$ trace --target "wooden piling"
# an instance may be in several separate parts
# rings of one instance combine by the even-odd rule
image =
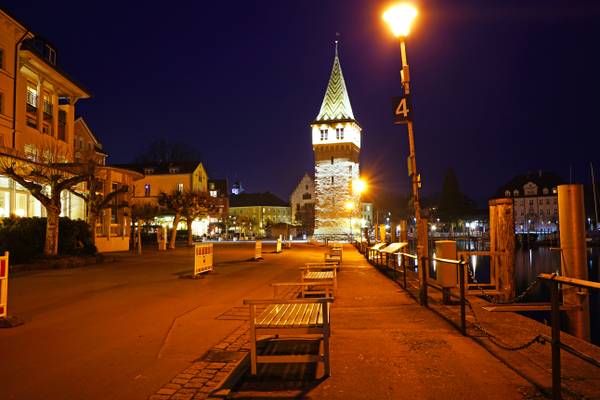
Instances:
[[[510,197],[509,198],[493,199],[489,201],[489,212],[490,217],[489,226],[490,242],[491,266],[497,278],[497,282],[500,300],[507,301],[515,297],[516,293],[515,286],[515,244],[514,211],[513,201]]]
[[[558,202],[561,258],[561,274],[567,277],[588,280],[585,228],[585,215],[583,197],[583,185],[579,184],[558,185]],[[589,292],[585,289],[581,289],[571,286],[563,286],[563,304],[578,306],[578,310],[566,312],[567,331],[578,338],[589,341],[590,337]]]

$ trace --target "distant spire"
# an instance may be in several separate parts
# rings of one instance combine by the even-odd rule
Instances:
[[[334,61],[330,77],[324,98],[318,115],[316,119],[318,121],[355,119],[353,113],[340,64],[338,52],[338,41],[336,38],[335,43],[335,52]]]

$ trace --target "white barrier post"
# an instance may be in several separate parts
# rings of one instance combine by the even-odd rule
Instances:
[[[166,227],[162,226],[159,226],[157,230],[157,238],[158,250],[161,251],[166,251],[166,242],[167,234]]]
[[[262,254],[262,241],[260,240],[256,240],[255,245],[255,255],[254,260],[259,260],[263,259]]]
[[[281,235],[280,235],[277,240],[276,249],[276,253],[281,253],[282,251],[282,240]]]
[[[7,319],[7,302],[8,280],[9,258],[9,252],[6,251],[2,257],[0,257],[0,319]]]
[[[194,272],[194,276],[197,276],[202,273],[212,271],[213,269],[213,243],[203,243],[201,244],[196,244],[195,247]]]

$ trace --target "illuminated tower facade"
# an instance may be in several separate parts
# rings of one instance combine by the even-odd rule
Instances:
[[[316,119],[311,123],[312,135],[312,142],[315,160],[315,237],[339,238],[346,237],[359,226],[360,210],[360,194],[353,191],[353,183],[359,179],[359,159],[361,143],[361,128],[354,117],[347,90],[340,64],[336,42],[334,62],[330,77],[321,107]]]

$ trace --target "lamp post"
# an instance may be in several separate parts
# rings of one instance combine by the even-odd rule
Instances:
[[[414,138],[412,118],[412,105],[410,101],[410,79],[409,66],[407,61],[406,46],[406,39],[410,32],[411,25],[418,13],[416,8],[408,3],[400,3],[387,9],[383,16],[384,21],[389,25],[394,36],[399,39],[401,60],[402,66],[400,74],[403,91],[402,95],[394,106],[395,111],[396,124],[406,124],[408,129],[409,149],[408,171],[411,178],[413,198],[417,231],[417,250],[420,263],[427,253],[427,242],[423,240],[423,236],[427,234],[427,227],[421,227],[421,214],[419,193],[420,179],[416,166],[416,158]],[[421,304],[426,304],[426,281],[425,266],[422,266],[420,273],[420,296]]]

